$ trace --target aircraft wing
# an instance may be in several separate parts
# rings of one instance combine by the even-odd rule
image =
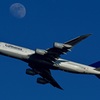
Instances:
[[[45,68],[39,70],[43,70],[39,72],[41,73],[39,75],[43,77],[45,79],[53,86],[63,90],[61,86],[57,83],[53,77],[52,77],[49,69],[43,69]]]
[[[30,64],[29,66],[32,68],[34,68],[36,72],[37,73],[44,79],[48,82],[46,83],[49,83],[53,86],[63,90],[62,88],[55,80],[52,76],[50,70],[47,68],[41,67],[41,65],[36,65],[36,67],[33,67],[35,66]]]
[[[92,34],[85,34],[87,35],[83,35],[73,39],[62,44],[57,44],[55,45],[62,46],[62,48],[58,47],[55,47],[55,46],[51,48],[47,49],[47,52],[44,56],[49,59],[47,60],[50,61],[56,61],[56,58],[57,60],[60,56],[62,54],[66,53],[71,50],[72,47],[78,43],[86,38]]]

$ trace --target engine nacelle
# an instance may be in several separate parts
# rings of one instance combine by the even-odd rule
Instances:
[[[36,49],[35,52],[36,54],[43,55],[47,53],[47,51],[45,50],[40,49]]]
[[[48,81],[42,78],[37,78],[37,83],[42,84],[47,84],[48,82]]]
[[[26,74],[34,76],[35,75],[37,74],[31,69],[26,69]]]
[[[64,46],[64,44],[55,42],[54,45],[55,48],[62,49]]]
[[[68,48],[70,49],[72,46],[72,45],[60,43],[55,42],[54,45],[54,47],[59,49]]]

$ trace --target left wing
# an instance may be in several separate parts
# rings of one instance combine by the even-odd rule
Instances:
[[[92,34],[85,34],[87,35],[83,35],[73,39],[64,43],[56,43],[58,42],[54,43],[54,47],[47,49],[47,52],[44,56],[47,60],[52,62],[56,61],[60,56],[62,54],[66,53],[72,49],[72,47],[78,43],[86,38]],[[48,58],[49,59],[47,59],[47,58]]]
[[[85,34],[87,35],[83,35],[73,39],[64,43],[59,43],[55,42],[53,47],[46,50],[37,49],[35,50],[35,54],[31,55],[31,57],[39,58],[43,60],[52,64],[54,64],[55,61],[59,58],[61,54],[64,54],[68,52],[69,51],[71,51],[72,47],[78,43],[86,38],[92,34]]]
[[[41,76],[42,76],[43,79],[47,81],[47,83],[49,83],[53,86],[63,90],[63,89],[55,80],[51,75],[51,73],[49,69],[39,66],[35,67],[34,68],[34,69],[36,72],[37,73]],[[32,68],[34,66],[30,65],[28,65]]]

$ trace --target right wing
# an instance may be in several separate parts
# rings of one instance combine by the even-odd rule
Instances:
[[[36,73],[40,75],[43,79],[47,81],[47,83],[49,83],[53,86],[63,90],[62,88],[55,80],[52,76],[50,70],[47,68],[41,67],[41,65],[37,65],[36,68],[33,64],[29,64],[30,67],[33,68]]]
[[[63,90],[63,89],[55,80],[51,75],[50,70],[48,69],[44,69],[43,67],[42,71],[40,71],[39,75],[41,76],[49,82],[47,83],[49,83],[53,86]],[[41,70],[41,69],[40,68],[40,70]]]

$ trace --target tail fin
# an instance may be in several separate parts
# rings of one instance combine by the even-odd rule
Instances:
[[[100,61],[96,62],[88,66],[91,66],[95,68],[95,70],[100,71]]]
[[[100,61],[96,62],[88,66],[96,67],[95,68],[95,70],[100,71]],[[100,79],[100,75],[96,75],[96,77]]]
[[[88,65],[96,68],[100,68],[100,61],[96,62],[92,64]]]
[[[96,77],[100,79],[100,75],[96,75]]]

